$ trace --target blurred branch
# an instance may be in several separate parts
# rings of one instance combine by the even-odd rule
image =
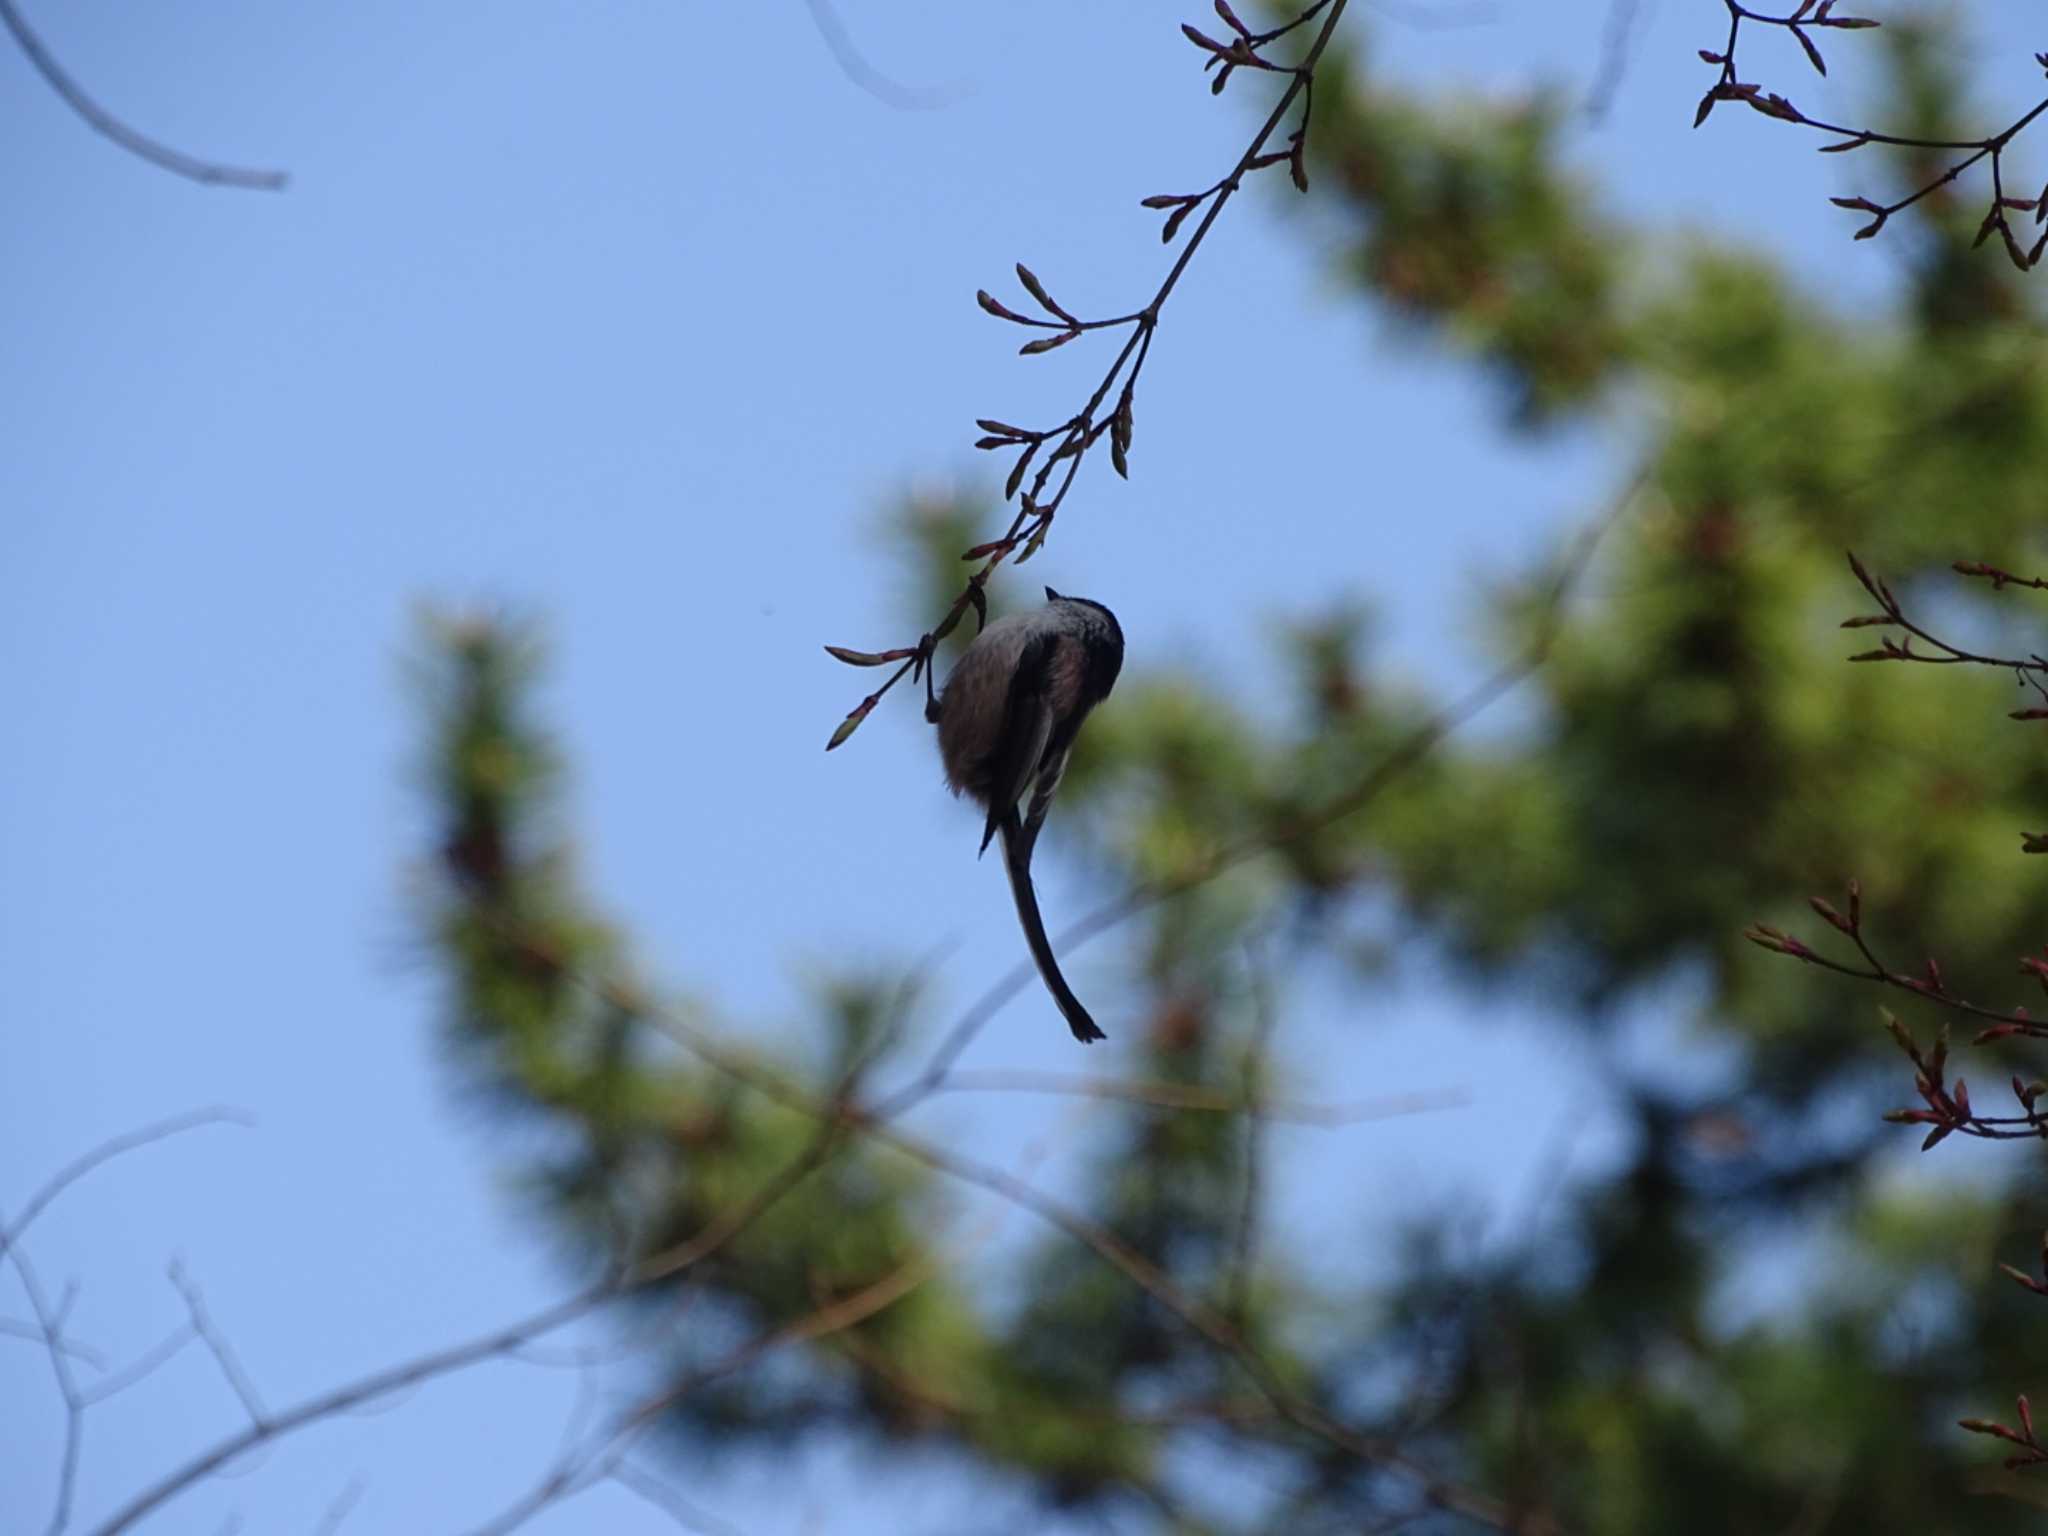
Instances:
[[[608,1280],[476,1338],[373,1372],[304,1400],[215,1443],[128,1500],[94,1530],[94,1536],[114,1536],[246,1452],[305,1427],[418,1384],[492,1358],[509,1355],[520,1346],[584,1316],[621,1292],[616,1282]]]
[[[367,1480],[360,1473],[350,1478],[327,1507],[315,1532],[315,1536],[331,1536],[338,1530],[367,1490]]]
[[[1227,1313],[1240,1327],[1246,1320],[1258,1232],[1258,1213],[1263,1193],[1265,1140],[1265,1118],[1249,1113],[1252,1105],[1262,1100],[1271,1069],[1270,1056],[1279,1017],[1273,1003],[1271,981],[1260,938],[1255,935],[1247,941],[1246,954],[1254,1019],[1242,1066],[1240,1102],[1248,1113],[1244,1130],[1244,1167],[1224,1303]]]
[[[511,1323],[464,1342],[405,1361],[314,1396],[274,1415],[266,1410],[230,1345],[214,1326],[198,1291],[176,1265],[171,1276],[187,1303],[189,1324],[159,1349],[165,1358],[196,1337],[205,1341],[242,1402],[250,1422],[245,1429],[214,1444],[139,1493],[95,1529],[94,1536],[113,1536],[250,1450],[380,1398],[491,1359],[515,1357],[534,1340],[592,1314],[605,1305],[710,1258],[748,1229],[825,1159],[840,1139],[844,1117],[824,1114],[812,1139],[798,1157],[688,1242]],[[112,1391],[87,1395],[78,1392],[52,1346],[69,1415],[66,1468],[75,1467],[78,1429],[84,1407]],[[141,1145],[198,1122],[194,1116],[118,1139],[121,1150]],[[112,1153],[102,1150],[78,1161],[45,1188],[61,1188]],[[59,1331],[37,1289],[30,1293],[46,1341],[56,1340]],[[833,1097],[851,1092],[868,1057],[861,1056],[842,1078]],[[162,1361],[154,1358],[145,1370],[133,1370],[119,1386],[131,1385]],[[71,1473],[59,1485],[68,1511]],[[18,1250],[12,1256],[19,1267],[24,1257]]]
[[[246,168],[196,158],[133,129],[91,98],[60,65],[37,34],[30,28],[13,0],[0,0],[0,23],[4,23],[27,58],[44,80],[91,128],[137,156],[172,173],[203,184],[231,186],[255,190],[281,190],[289,180],[288,172]]]
[[[989,1192],[1065,1234],[1133,1283],[1242,1370],[1282,1420],[1346,1456],[1402,1474],[1417,1483],[1430,1504],[1491,1526],[1535,1536],[1558,1531],[1553,1522],[1523,1519],[1489,1496],[1438,1475],[1395,1443],[1357,1432],[1293,1390],[1272,1362],[1217,1310],[1191,1296],[1162,1269],[1118,1236],[1069,1205],[1001,1169],[960,1155],[890,1123],[884,1114],[899,1114],[932,1090],[893,1097],[885,1108],[870,1112],[854,1104],[818,1099],[679,1013],[656,1006],[633,988],[561,965],[546,948],[527,948],[515,930],[504,928],[506,940],[525,949],[530,960],[555,968],[561,977],[610,1007],[646,1021],[714,1070],[779,1105],[817,1121],[821,1136],[836,1125],[889,1149],[942,1176]]]
[[[1413,3],[1409,0],[1364,0],[1367,9],[1393,23],[1421,32],[1438,32],[1458,30],[1488,25],[1501,19],[1501,5],[1495,0],[1465,0],[1461,3]]]
[[[268,1415],[253,1382],[230,1343],[214,1324],[199,1288],[180,1263],[174,1261],[169,1268],[169,1278],[185,1302],[192,1335],[204,1342],[223,1376],[243,1406],[252,1426],[260,1428],[268,1422]]]
[[[1733,0],[1723,0],[1729,17],[1729,32],[1721,51],[1699,50],[1702,61],[1719,67],[1719,79],[1698,104],[1693,126],[1701,126],[1719,101],[1739,101],[1768,117],[1836,136],[1837,141],[1820,147],[1822,153],[1843,153],[1874,144],[1902,148],[1963,153],[1961,157],[1899,200],[1882,204],[1860,196],[1831,198],[1835,205],[1873,217],[1854,237],[1861,240],[1876,235],[1891,216],[1910,208],[1988,158],[1991,186],[1989,209],[1976,238],[1980,245],[1996,231],[2016,268],[2029,271],[2048,249],[2048,229],[2029,247],[2022,246],[2007,220],[2008,211],[2033,212],[2036,223],[2048,222],[2048,189],[2031,199],[2007,195],[2003,177],[2003,153],[2010,144],[2048,109],[2048,98],[2043,98],[2003,130],[1975,139],[1946,139],[1897,134],[1830,122],[1804,113],[1783,95],[1740,80],[1736,55],[1744,24],[1782,28],[1799,44],[1810,65],[1823,76],[1827,65],[1812,30],[1864,30],[1881,24],[1869,18],[1832,15],[1836,0],[1802,0],[1792,12],[1781,16],[1764,15]],[[2048,53],[2038,53],[2034,60],[2048,72]]]
[[[197,1340],[198,1334],[188,1321],[176,1328],[155,1346],[141,1355],[126,1368],[95,1383],[81,1395],[86,1406],[118,1395],[142,1381]]]
[[[1213,0],[1232,37],[1228,45],[1185,24],[1182,32],[1204,55],[1204,72],[1214,70],[1211,92],[1220,93],[1237,69],[1285,75],[1286,88],[1229,173],[1201,192],[1148,196],[1143,205],[1167,213],[1161,237],[1169,243],[1197,209],[1203,213],[1151,299],[1135,312],[1086,321],[1061,304],[1026,265],[1017,263],[1018,281],[1048,319],[1019,314],[982,289],[976,296],[983,311],[1000,320],[1042,333],[1019,348],[1024,356],[1050,352],[1096,330],[1128,330],[1122,346],[1082,407],[1065,421],[1040,430],[983,417],[977,448],[1017,451],[1004,488],[1004,499],[1020,498],[1017,511],[1003,536],[965,551],[963,560],[981,561],[936,627],[911,644],[873,653],[827,645],[828,654],[855,667],[896,665],[896,671],[851,710],[829,738],[826,751],[843,744],[891,689],[906,676],[918,678],[932,665],[938,643],[955,629],[970,608],[985,620],[987,583],[1006,558],[1024,563],[1041,547],[1088,453],[1107,434],[1114,470],[1125,477],[1134,424],[1134,393],[1163,309],[1220,214],[1252,172],[1285,163],[1297,188],[1307,191],[1305,160],[1315,70],[1349,0],[1314,0],[1295,19],[1263,32],[1252,32],[1224,0]],[[1262,50],[1320,16],[1322,24],[1298,63],[1277,64]],[[1284,151],[1268,152],[1266,146],[1300,99],[1302,116]],[[1097,414],[1120,383],[1116,404],[1105,417]]]
[[[70,1358],[62,1346],[62,1317],[69,1305],[69,1299],[53,1308],[27,1253],[18,1244],[6,1255],[15,1269],[45,1344],[58,1392],[65,1409],[65,1427],[52,1515],[47,1530],[49,1536],[59,1536],[69,1523],[76,1492],[77,1472],[82,1445],[85,1411],[89,1406],[72,1373]]]
[[[211,1125],[229,1124],[252,1128],[256,1122],[253,1116],[235,1108],[212,1107],[177,1115],[131,1132],[108,1139],[78,1158],[50,1178],[31,1197],[11,1225],[0,1221],[0,1257],[13,1245],[50,1203],[91,1171],[127,1153],[191,1130]]]
[[[932,1093],[979,1092],[1064,1095],[1142,1103],[1170,1109],[1242,1115],[1253,1123],[1278,1122],[1320,1127],[1341,1127],[1460,1106],[1469,1101],[1461,1090],[1401,1095],[1349,1104],[1323,1104],[1249,1097],[1171,1081],[1139,1081],[1092,1077],[1083,1074],[1022,1070],[951,1071],[928,1090]]]
[[[1593,80],[1587,90],[1584,111],[1590,120],[1597,122],[1605,117],[1626,70],[1630,42],[1639,16],[1640,0],[1610,0],[1603,34],[1599,64]]]
[[[47,1345],[47,1337],[38,1326],[10,1318],[0,1318],[0,1334],[40,1345]],[[74,1340],[60,1340],[60,1346],[69,1357],[98,1369],[105,1369],[105,1358],[97,1351]]]
[[[702,1532],[709,1536],[747,1536],[741,1528],[711,1515],[686,1499],[666,1482],[627,1461],[622,1460],[607,1471],[608,1478],[666,1514],[683,1528]]]
[[[617,1418],[592,1446],[562,1456],[548,1474],[496,1518],[477,1528],[473,1536],[507,1536],[538,1514],[600,1482],[616,1478],[637,1438],[664,1414],[699,1389],[750,1366],[769,1353],[792,1344],[816,1341],[843,1332],[890,1306],[933,1277],[953,1259],[920,1253],[872,1284],[842,1299],[820,1302],[811,1312],[759,1333],[718,1360],[682,1375]]]
[[[945,104],[950,94],[942,90],[905,86],[877,69],[860,50],[830,0],[805,0],[815,27],[842,73],[860,89],[889,106],[902,110],[929,110]]]

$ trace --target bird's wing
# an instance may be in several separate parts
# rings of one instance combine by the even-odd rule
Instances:
[[[1022,856],[1027,864],[1054,797],[1059,789],[1069,758],[1069,752],[1062,749],[1045,761],[1037,777],[1027,812],[1024,817],[1020,835]]]
[[[1052,635],[1039,635],[1025,646],[1011,680],[1004,728],[1000,737],[1000,757],[990,766],[987,820],[981,846],[984,852],[1006,816],[1015,810],[1038,772],[1053,725],[1053,712],[1047,686],[1047,671],[1056,645]]]

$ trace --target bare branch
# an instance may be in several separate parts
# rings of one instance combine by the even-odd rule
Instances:
[[[173,148],[130,127],[92,99],[60,65],[37,34],[29,26],[13,0],[0,0],[0,23],[4,23],[27,58],[44,80],[90,127],[140,158],[182,177],[199,183],[271,191],[282,190],[289,180],[287,172],[246,168],[200,159]]]
[[[1263,1193],[1265,1117],[1249,1113],[1245,1127],[1243,1184],[1231,1247],[1232,1256],[1225,1293],[1225,1310],[1237,1326],[1243,1327],[1247,1314],[1258,1231],[1258,1213]],[[1269,1074],[1270,1052],[1278,1021],[1260,937],[1254,934],[1245,946],[1253,1012],[1253,1026],[1244,1056],[1240,1102],[1248,1108],[1262,1099]]]
[[[705,1533],[705,1536],[745,1536],[741,1528],[713,1515],[686,1499],[669,1484],[627,1460],[622,1459],[608,1469],[607,1477],[662,1511],[684,1529]]]
[[[124,1154],[193,1129],[223,1123],[253,1128],[256,1119],[247,1112],[231,1108],[213,1107],[177,1115],[105,1141],[67,1165],[34,1193],[11,1226],[0,1224],[0,1253],[2,1257],[52,1201],[94,1169]]]
[[[1598,123],[1606,116],[1626,69],[1629,47],[1639,15],[1640,0],[1609,0],[1598,69],[1587,91],[1584,110],[1588,119]]]
[[[35,1325],[8,1318],[0,1318],[0,1333],[46,1347],[49,1342],[44,1332]],[[98,1351],[70,1339],[59,1340],[59,1346],[71,1358],[99,1370],[105,1369],[105,1358]]]
[[[351,1477],[329,1505],[316,1529],[315,1536],[334,1536],[367,1489],[367,1479],[358,1472]]]
[[[2007,196],[2003,180],[2003,153],[2011,143],[2048,109],[2046,97],[2002,130],[1976,139],[1940,139],[1895,134],[1836,123],[1807,115],[1786,96],[1740,80],[1736,54],[1745,24],[1784,29],[1795,40],[1809,64],[1825,76],[1826,60],[1812,34],[1814,30],[1862,30],[1880,25],[1874,19],[1834,14],[1835,0],[1804,0],[1789,14],[1776,17],[1752,10],[1735,0],[1722,0],[1729,16],[1729,31],[1721,51],[1699,50],[1702,61],[1719,67],[1719,79],[1698,104],[1693,126],[1700,127],[1720,101],[1739,102],[1768,117],[1831,135],[1836,141],[1820,147],[1823,153],[1848,152],[1873,144],[1912,149],[1962,152],[1962,157],[1898,200],[1884,205],[1860,196],[1831,198],[1835,205],[1871,217],[1855,234],[1856,239],[1874,238],[1892,216],[1922,201],[1988,158],[1992,186],[1988,212],[1978,235],[1979,245],[1996,231],[2014,267],[2029,271],[2048,250],[2048,230],[2030,247],[2022,247],[2006,216],[2012,210],[2033,212],[2037,223],[2048,218],[2048,191],[2032,200]],[[2036,62],[2048,70],[2048,53],[2036,55]]]
[[[81,1402],[88,1407],[115,1396],[139,1383],[165,1364],[198,1338],[196,1331],[188,1324],[182,1324],[124,1369],[94,1384],[81,1393]]]
[[[841,72],[860,89],[889,106],[902,110],[929,110],[946,105],[954,94],[945,90],[903,85],[877,69],[862,53],[829,0],[805,0],[817,30]]]
[[[1266,1099],[1163,1080],[1122,1080],[1075,1073],[1023,1070],[952,1071],[925,1090],[930,1093],[975,1092],[1043,1094],[1119,1100],[1178,1110],[1241,1115],[1254,1122],[1279,1122],[1330,1129],[1460,1106],[1470,1101],[1462,1090],[1399,1095],[1347,1104],[1328,1104]]]
[[[268,1415],[253,1382],[229,1342],[213,1323],[200,1290],[179,1261],[174,1260],[168,1268],[168,1277],[185,1301],[193,1335],[203,1341],[213,1356],[221,1373],[236,1394],[253,1426],[260,1428],[268,1422]]]
[[[584,1454],[560,1459],[546,1476],[494,1519],[476,1528],[472,1536],[506,1536],[546,1509],[616,1474],[635,1438],[685,1397],[711,1382],[744,1368],[764,1355],[789,1344],[813,1341],[849,1328],[889,1306],[932,1277],[947,1261],[939,1256],[920,1253],[878,1281],[848,1297],[755,1336],[720,1359],[680,1377],[618,1418]]]
[[[607,1280],[516,1321],[475,1338],[366,1375],[316,1395],[220,1441],[133,1496],[95,1529],[94,1536],[110,1536],[129,1529],[163,1504],[248,1451],[305,1426],[473,1364],[507,1354],[527,1342],[577,1320],[620,1293],[617,1281]]]
[[[68,1527],[75,1497],[78,1465],[82,1445],[85,1404],[70,1367],[70,1359],[62,1346],[62,1312],[69,1307],[69,1297],[53,1308],[26,1251],[17,1244],[6,1253],[18,1275],[43,1338],[61,1400],[65,1408],[65,1429],[52,1517],[46,1529],[48,1536],[57,1536]]]

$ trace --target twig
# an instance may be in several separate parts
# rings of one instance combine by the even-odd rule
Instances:
[[[472,1536],[506,1536],[547,1508],[615,1474],[636,1436],[688,1395],[788,1344],[812,1341],[846,1329],[888,1307],[933,1276],[943,1264],[938,1257],[921,1253],[878,1281],[847,1297],[759,1334],[712,1363],[684,1375],[641,1402],[605,1430],[600,1441],[580,1457],[560,1461],[544,1478],[495,1518],[476,1528]]]
[[[1401,1095],[1347,1104],[1329,1104],[1276,1100],[1162,1080],[1133,1080],[1093,1077],[1084,1074],[1021,1070],[951,1071],[924,1090],[931,1095],[958,1092],[1024,1093],[1113,1099],[1179,1110],[1239,1115],[1254,1123],[1275,1122],[1320,1127],[1341,1127],[1463,1105],[1469,1098],[1461,1090]]]
[[[2003,153],[2011,143],[2048,109],[2046,97],[2001,131],[1976,139],[1942,139],[1896,134],[1835,123],[1807,115],[1784,96],[1740,80],[1736,54],[1744,23],[1784,29],[1797,41],[1811,66],[1824,76],[1827,65],[1810,29],[1857,30],[1879,26],[1874,19],[1832,15],[1836,0],[1802,0],[1791,13],[1776,17],[1750,9],[1736,0],[1723,0],[1729,19],[1728,37],[1720,52],[1700,49],[1702,61],[1719,67],[1719,79],[1698,104],[1693,126],[1701,126],[1719,101],[1740,101],[1765,116],[1833,135],[1837,141],[1820,147],[1823,153],[1845,153],[1872,144],[1964,154],[1908,195],[1885,205],[1860,196],[1831,198],[1834,205],[1871,216],[1870,222],[1856,231],[1855,239],[1873,238],[1892,216],[1915,205],[1988,158],[1992,188],[1989,209],[1976,238],[1980,246],[1993,232],[1999,233],[2010,260],[2021,271],[2030,270],[2048,250],[2048,230],[2029,248],[2022,247],[2006,217],[2008,211],[2032,211],[2037,223],[2048,221],[2048,189],[2032,200],[2007,196],[2003,180]],[[2035,61],[2048,71],[2048,53],[2039,53]]]
[[[618,1283],[609,1279],[489,1333],[361,1377],[307,1399],[216,1443],[136,1494],[95,1529],[94,1536],[112,1536],[127,1529],[177,1495],[251,1449],[313,1423],[478,1362],[501,1355],[581,1317],[619,1294]]]
[[[206,1344],[221,1373],[239,1399],[252,1425],[261,1429],[268,1421],[268,1415],[253,1382],[228,1341],[213,1323],[200,1290],[179,1261],[174,1260],[168,1268],[168,1277],[185,1302],[193,1334]]]
[[[1913,651],[1910,639],[1902,644],[1886,637],[1879,648],[1848,657],[1851,662],[1901,661],[1937,665],[1970,664],[2012,671],[2022,683],[2029,683],[2048,700],[2048,687],[2037,679],[2048,672],[2048,658],[2036,654],[2023,658],[2001,657],[1972,652],[1944,640],[1907,616],[1900,601],[1885,582],[1874,576],[1852,551],[1846,557],[1859,583],[1879,605],[1879,614],[1854,616],[1842,622],[1841,628],[1897,628],[1935,648],[1935,654]],[[1979,562],[1956,562],[1952,568],[1960,574],[1985,577],[1997,591],[2008,585],[2039,589],[2045,585],[2040,579],[2023,578]],[[2032,711],[2015,715],[2022,719],[2041,718],[2044,712]]]
[[[198,1338],[198,1333],[187,1323],[181,1325],[122,1370],[95,1383],[81,1392],[81,1401],[87,1406],[109,1399],[133,1387],[160,1368]]]
[[[69,1524],[75,1493],[86,1406],[70,1367],[70,1359],[62,1348],[62,1328],[59,1310],[51,1307],[36,1270],[25,1251],[17,1243],[6,1255],[14,1266],[46,1344],[46,1351],[66,1414],[64,1438],[52,1515],[46,1530],[48,1536],[58,1536]]]
[[[32,1195],[11,1226],[0,1222],[0,1257],[23,1235],[44,1209],[55,1199],[91,1171],[124,1154],[190,1130],[210,1125],[225,1124],[253,1127],[254,1117],[238,1109],[215,1107],[180,1114],[104,1141],[59,1171]]]
[[[314,1536],[334,1536],[366,1491],[368,1484],[367,1479],[361,1472],[352,1476],[326,1508]]]
[[[1246,943],[1246,959],[1254,1021],[1243,1061],[1241,1101],[1247,1110],[1243,1150],[1243,1177],[1225,1292],[1225,1311],[1238,1327],[1245,1326],[1257,1238],[1258,1212],[1263,1193],[1265,1116],[1248,1113],[1263,1098],[1269,1071],[1270,1051],[1278,1020],[1259,938],[1255,935]]]
[[[42,1330],[34,1325],[9,1318],[0,1318],[0,1333],[12,1337],[47,1347],[48,1341]],[[69,1357],[98,1370],[105,1370],[105,1358],[98,1351],[69,1339],[60,1340],[60,1346]]]
[[[1588,119],[1597,123],[1606,116],[1626,69],[1629,45],[1639,14],[1640,0],[1610,0],[1603,35],[1599,65],[1586,94],[1584,112]]]
[[[608,1469],[608,1478],[660,1510],[684,1528],[705,1533],[709,1536],[745,1536],[741,1528],[713,1515],[686,1499],[665,1481],[625,1460],[621,1460]]]
[[[952,94],[944,90],[906,86],[883,73],[864,56],[829,0],[805,0],[815,27],[842,73],[860,89],[897,110],[929,110],[945,105]]]
[[[41,77],[90,127],[137,156],[175,174],[200,183],[271,191],[282,190],[289,180],[287,172],[246,168],[195,158],[137,131],[93,100],[60,65],[37,34],[29,26],[13,0],[0,0],[0,19]]]

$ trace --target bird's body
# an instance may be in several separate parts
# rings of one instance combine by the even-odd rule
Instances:
[[[956,664],[935,709],[941,754],[950,788],[981,803],[987,813],[981,849],[1000,832],[1021,924],[1040,973],[1078,1040],[1091,1041],[1104,1036],[1063,980],[1045,935],[1030,877],[1031,854],[1076,737],[1089,711],[1109,694],[1121,669],[1124,645],[1121,628],[1107,608],[1088,600],[1063,597],[1048,588],[1045,608],[993,621],[975,638]]]

